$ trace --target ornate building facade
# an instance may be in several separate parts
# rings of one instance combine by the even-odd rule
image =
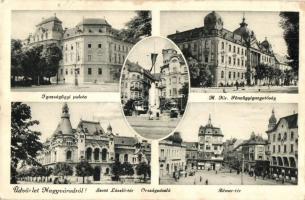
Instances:
[[[181,32],[177,31],[177,32],[168,36],[168,38],[174,41],[184,53],[189,55],[201,63],[207,66],[211,69],[213,76],[213,86],[231,86],[237,83],[240,84],[258,84],[255,79],[255,69],[258,65],[263,64],[273,67],[277,67],[275,61],[275,57],[272,48],[272,46],[267,39],[261,42],[258,41],[255,35],[254,31],[250,30],[244,17],[238,28],[233,31],[225,29],[222,18],[217,12],[213,11],[204,17],[204,26],[197,28]]]
[[[200,126],[198,136],[198,168],[201,169],[206,169],[211,168],[209,169],[217,170],[222,166],[223,162],[223,141],[222,141],[224,136],[220,128],[212,126],[211,117],[210,115],[209,118],[208,122],[206,126]]]
[[[55,16],[42,20],[36,27],[34,34],[30,34],[28,38],[22,42],[24,45],[29,46],[41,44],[45,44],[56,43],[61,48],[63,57],[60,68],[59,68],[57,77],[53,77],[53,81],[60,81],[66,83],[73,83],[77,80],[80,83],[95,83],[118,82],[120,74],[120,70],[126,57],[126,56],[133,45],[133,43],[122,39],[119,34],[119,31],[112,27],[105,19],[95,18],[85,18],[74,27],[62,29],[62,21],[58,19],[55,14]]]
[[[271,174],[278,177],[283,177],[287,180],[295,182],[297,181],[298,169],[298,114],[294,114],[287,116],[282,117],[277,121],[274,110],[272,110],[272,114],[269,120],[268,129],[266,132],[268,136],[268,146],[270,166]]]
[[[80,161],[85,160],[94,168],[94,175],[89,178],[93,181],[107,180],[111,178],[111,165],[117,160],[121,162],[128,162],[134,166],[134,167],[141,162],[150,163],[150,145],[146,140],[140,141],[135,137],[120,136],[113,133],[111,125],[109,124],[106,132],[104,130],[99,122],[80,120],[76,128],[72,128],[70,120],[70,115],[68,105],[65,103],[62,109],[61,119],[56,129],[51,137],[47,139],[43,146],[43,151],[41,151],[38,157],[38,161],[44,166],[48,168],[53,168],[56,164],[61,162],[70,164],[73,168],[73,175],[71,178],[72,181],[77,181],[76,172],[76,166]]]

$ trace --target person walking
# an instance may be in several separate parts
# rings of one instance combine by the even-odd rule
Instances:
[[[206,179],[205,184],[208,185],[208,179]]]
[[[200,175],[200,182],[202,182],[202,177]]]

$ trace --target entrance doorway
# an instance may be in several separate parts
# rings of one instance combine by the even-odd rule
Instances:
[[[100,167],[96,166],[94,169],[93,180],[96,181],[100,181],[100,174],[101,170]]]

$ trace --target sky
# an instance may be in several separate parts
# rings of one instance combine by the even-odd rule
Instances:
[[[239,27],[242,20],[244,14],[249,29],[254,31],[257,39],[262,42],[266,37],[272,45],[274,52],[283,55],[287,55],[287,49],[286,44],[283,38],[283,29],[279,25],[280,19],[279,12],[234,12],[215,11],[222,17],[224,28],[230,31],[233,31]],[[204,17],[212,11],[165,11],[160,14],[161,25],[160,30],[161,35],[164,36],[175,33],[177,31],[184,31],[204,26]]]
[[[181,52],[179,48],[173,43],[169,40],[165,38],[160,37],[156,36],[158,37],[150,37],[140,41],[140,42],[135,45],[129,54],[127,58],[131,61],[136,63],[137,62],[144,68],[150,70],[152,64],[150,55],[152,54],[150,53],[158,53],[158,54],[155,66],[156,66],[156,73],[160,73],[160,68],[163,64],[163,61],[162,50],[171,48],[177,50],[181,55]]]
[[[211,119],[213,126],[220,127],[224,136],[223,142],[227,139],[233,138],[242,139],[249,139],[252,132],[256,134],[260,134],[263,138],[267,138],[267,134],[265,132],[267,129],[269,120],[273,107],[278,121],[282,117],[290,115],[294,112],[298,113],[297,104],[292,104],[280,103],[276,104],[268,103],[201,103],[189,103],[184,117],[181,121],[176,131],[180,131],[184,141],[188,141],[197,142],[198,136],[198,132],[200,125],[204,126],[208,123],[209,114],[211,114]]]
[[[70,28],[75,27],[78,23],[82,21],[83,18],[105,18],[108,23],[115,29],[120,29],[125,27],[125,23],[127,22],[137,14],[133,11],[85,11],[81,10],[73,11],[61,11],[57,10],[47,11],[29,11],[17,10],[12,12],[12,38],[17,39],[25,39],[29,34],[35,32],[35,26],[42,21],[42,18],[46,19],[47,18],[52,17],[56,12],[56,16],[62,21],[63,30],[65,27]]]
[[[80,120],[80,119],[92,121],[99,121],[105,132],[110,122],[113,130],[113,133],[117,133],[122,136],[132,136],[137,135],[127,124],[121,111],[121,107],[120,103],[110,103],[106,102],[102,103],[75,103],[69,102],[68,104],[70,115],[70,119],[72,126],[72,128],[76,128]],[[32,120],[37,120],[41,123],[35,127],[31,130],[36,130],[42,132],[41,139],[43,142],[49,137],[53,134],[61,118],[62,107],[65,103],[49,103],[27,102],[26,104],[30,106],[32,115]]]

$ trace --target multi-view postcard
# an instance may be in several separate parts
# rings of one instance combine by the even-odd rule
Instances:
[[[3,0],[0,4],[3,19],[0,28],[0,140],[1,176],[0,199],[150,199],[288,199],[303,200],[305,196],[304,145],[304,77],[303,56],[305,19],[304,2],[264,1],[130,1],[30,1],[14,0],[10,2]]]

